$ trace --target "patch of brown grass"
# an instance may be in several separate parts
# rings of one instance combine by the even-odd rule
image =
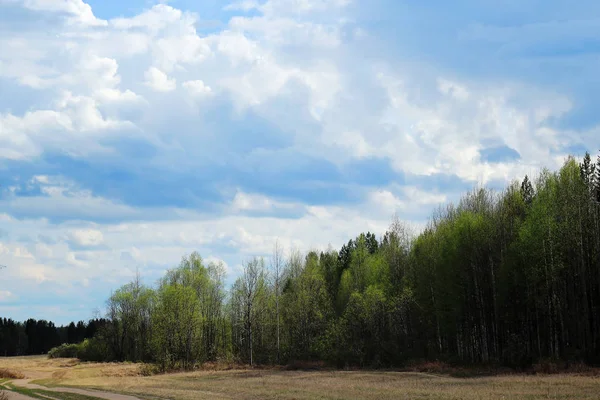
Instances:
[[[477,377],[498,376],[511,375],[516,374],[514,370],[496,365],[459,366],[450,364],[442,361],[423,361],[421,362],[414,362],[408,365],[403,371],[419,372],[424,373],[447,376],[462,378]]]
[[[56,371],[52,373],[52,378],[58,380],[62,379],[66,376],[67,372],[68,371],[61,370],[60,371]]]
[[[453,366],[442,363],[424,363],[412,365],[413,370],[393,371],[286,370],[281,368],[242,368],[238,363],[215,363],[206,365],[206,369],[187,372],[141,376],[139,364],[113,363],[82,363],[69,368],[60,367],[60,363],[33,358],[21,358],[5,363],[5,359],[0,359],[0,363],[13,369],[22,371],[29,376],[41,377],[46,385],[86,388],[137,395],[141,398],[167,398],[176,400],[219,399],[295,399],[299,400],[320,399],[352,399],[363,400],[420,399],[489,400],[512,399],[598,399],[598,378],[582,374],[558,374],[552,375],[512,374],[458,378],[439,372],[455,371]]]
[[[246,369],[250,366],[232,361],[216,361],[214,362],[206,362],[197,369],[204,371],[226,371],[233,370]]]
[[[57,366],[63,368],[70,368],[80,364],[82,362],[78,359],[67,359],[66,363],[63,358],[56,361],[58,361],[61,363]]]
[[[0,378],[7,379],[21,379],[25,378],[25,377],[22,373],[7,369],[4,368],[0,368]]]
[[[127,364],[111,363],[109,364],[95,364],[95,366],[100,366],[100,375],[107,377],[133,377],[142,375],[142,368],[144,364]]]
[[[5,391],[1,390],[0,391],[0,400],[8,400],[8,395]]]
[[[307,371],[310,370],[319,370],[332,369],[328,368],[326,363],[322,361],[294,361],[287,364],[285,368],[292,371],[301,370]]]
[[[569,374],[573,374],[589,376],[600,376],[600,368],[590,366],[583,363],[572,363],[568,364],[564,362],[558,362],[551,360],[541,360],[541,361],[533,365],[531,369],[532,373],[540,375]]]

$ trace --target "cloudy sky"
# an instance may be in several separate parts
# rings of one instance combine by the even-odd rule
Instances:
[[[247,257],[269,253],[277,237],[286,248],[337,247],[363,230],[383,234],[395,212],[418,229],[436,206],[481,183],[496,187],[544,167],[557,168],[567,155],[600,149],[597,94],[600,89],[600,1],[535,1],[273,0],[175,0],[167,2],[143,0],[0,0],[0,263],[8,266],[0,276],[0,315],[21,320],[30,317],[52,319],[60,323],[89,318],[115,288],[131,279],[137,268],[150,284],[185,254],[197,249],[206,259],[225,261],[231,282]]]

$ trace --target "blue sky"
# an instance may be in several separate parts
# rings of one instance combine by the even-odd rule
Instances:
[[[395,213],[418,232],[433,209],[481,183],[497,187],[544,167],[557,168],[567,155],[600,150],[600,122],[595,99],[600,88],[600,3],[589,1],[414,2],[391,0],[259,0],[226,1],[0,0],[0,264],[7,264],[0,281],[0,315],[21,320],[30,317],[52,319],[60,323],[89,318],[101,311],[110,291],[129,281],[138,269],[150,285],[185,254],[198,250],[208,262],[224,262],[230,283],[239,274],[242,261],[255,255],[268,255],[275,241],[302,251],[340,245],[363,230],[383,234]]]

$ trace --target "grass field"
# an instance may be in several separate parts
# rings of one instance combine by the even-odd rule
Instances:
[[[76,360],[49,360],[43,357],[21,357],[17,358],[0,358],[0,368],[6,368],[22,373],[35,383],[51,387],[66,387],[93,388],[118,393],[137,395],[143,399],[282,399],[596,399],[600,398],[600,377],[591,374],[531,375],[507,375],[490,377],[462,378],[415,372],[341,371],[306,371],[252,370],[248,369],[201,371],[143,377],[140,373],[141,365],[132,364],[110,364],[80,363]]]

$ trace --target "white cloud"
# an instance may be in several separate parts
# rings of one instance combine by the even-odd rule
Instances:
[[[96,246],[100,245],[104,242],[104,238],[102,232],[96,229],[79,229],[74,231],[70,235],[72,240],[77,244],[83,246]]]
[[[8,300],[12,298],[13,296],[12,292],[3,290],[0,290],[0,302]]]
[[[443,204],[448,200],[448,196],[432,192],[428,192],[413,186],[405,186],[401,187],[395,187],[392,189],[381,189],[370,192],[368,196],[368,201],[383,219],[388,218],[392,215],[397,214],[402,216],[406,219],[411,219],[411,215],[420,211],[432,209],[436,206]]]
[[[143,97],[140,96],[132,91],[128,89],[125,91],[121,91],[117,89],[108,88],[100,89],[94,93],[94,97],[101,103],[122,104],[136,104],[144,101]]]
[[[384,53],[376,60],[363,57],[370,28],[356,26],[345,16],[348,0],[293,0],[243,1],[227,9],[254,12],[233,17],[222,29],[205,35],[196,30],[203,17],[161,3],[135,16],[104,21],[95,17],[91,8],[80,0],[10,0],[42,16],[61,15],[51,35],[34,26],[25,34],[7,31],[0,39],[0,79],[19,88],[19,99],[4,99],[0,114],[0,168],[11,164],[6,160],[33,161],[60,154],[111,173],[156,174],[157,191],[163,183],[180,198],[195,204],[189,185],[204,185],[172,174],[191,171],[203,180],[208,167],[235,168],[278,176],[302,154],[343,170],[356,161],[390,163],[395,172],[414,177],[441,173],[480,183],[518,178],[542,165],[555,168],[561,161],[564,146],[581,143],[600,148],[598,126],[582,131],[560,129],[548,123],[574,108],[574,101],[559,93],[530,87],[518,82],[473,82],[427,68],[411,69]],[[271,197],[247,184],[209,214],[160,205],[144,207],[101,195],[80,187],[99,187],[86,173],[73,174],[85,182],[57,180],[37,167],[32,189],[39,186],[43,196],[17,197],[15,187],[0,199],[2,228],[10,234],[0,238],[0,261],[13,267],[5,272],[14,296],[22,299],[17,287],[42,282],[64,290],[106,284],[107,290],[132,277],[137,267],[154,279],[188,252],[198,249],[207,260],[223,260],[233,275],[244,257],[270,253],[277,238],[288,248],[338,247],[360,231],[384,232],[393,213],[420,223],[431,208],[454,198],[455,194],[390,183],[381,187],[353,187],[362,201],[341,205]],[[520,153],[522,160],[490,164],[481,159],[480,151],[491,143],[508,146]],[[251,125],[230,132],[227,114],[209,107],[230,107],[232,102],[238,116],[263,123],[275,133],[254,131]],[[241,185],[226,172],[210,190],[221,193]],[[291,172],[289,179],[302,181],[293,189],[300,191],[302,182],[306,167]],[[128,152],[111,144],[123,140],[141,144]],[[274,185],[269,190],[294,191]],[[21,166],[14,176],[30,169]]]
[[[455,99],[465,101],[469,99],[469,93],[465,87],[448,80],[444,79],[438,79],[438,85],[440,92],[441,92],[454,98]]]
[[[9,0],[7,1],[22,2],[23,6],[29,9],[36,11],[63,12],[69,15],[67,19],[69,24],[75,24],[87,26],[104,26],[108,23],[103,20],[97,19],[94,15],[90,6],[81,0],[21,0]]]
[[[130,129],[134,126],[129,122],[105,117],[98,108],[99,104],[91,97],[75,95],[68,91],[64,91],[56,98],[54,110],[37,110],[27,112],[21,117],[10,114],[0,114],[0,159],[4,158],[16,160],[30,159],[38,155],[45,150],[59,149],[76,154],[87,153],[101,150],[101,146],[92,142],[94,137],[103,136],[109,136],[120,129]]]
[[[176,80],[173,78],[168,78],[167,74],[155,67],[150,67],[144,74],[146,80],[145,84],[151,88],[156,91],[163,92],[167,92],[172,91],[176,89]]]
[[[52,216],[58,218],[66,218],[77,220],[122,219],[138,218],[142,216],[141,211],[130,206],[125,205],[94,195],[86,190],[80,190],[71,183],[65,182],[53,182],[49,185],[40,188],[44,196],[14,197],[5,197],[0,200],[0,208],[14,215],[27,215],[31,218]]]
[[[274,207],[275,203],[271,200],[265,196],[248,194],[238,191],[235,196],[233,200],[232,205],[235,210],[247,210],[266,211],[270,211]]]
[[[238,10],[249,11],[255,9],[260,11],[266,15],[305,14],[309,13],[330,11],[345,7],[352,1],[348,0],[270,0],[263,2],[259,2],[251,0],[244,0],[239,2],[233,3],[225,7],[225,9],[232,10]]]
[[[378,190],[370,194],[370,199],[374,204],[374,205],[380,209],[386,210],[389,214],[393,214],[399,209],[404,207],[404,203],[388,190]]]
[[[187,81],[182,84],[183,87],[189,91],[192,95],[202,97],[209,96],[213,93],[211,88],[205,84],[202,80],[195,80],[191,81]]]
[[[165,4],[157,4],[151,8],[131,18],[116,18],[110,21],[110,26],[122,30],[141,28],[146,29],[154,35],[158,34],[161,31],[167,29],[174,24],[178,23],[184,16],[183,12]],[[189,13],[184,15],[188,17]]]

